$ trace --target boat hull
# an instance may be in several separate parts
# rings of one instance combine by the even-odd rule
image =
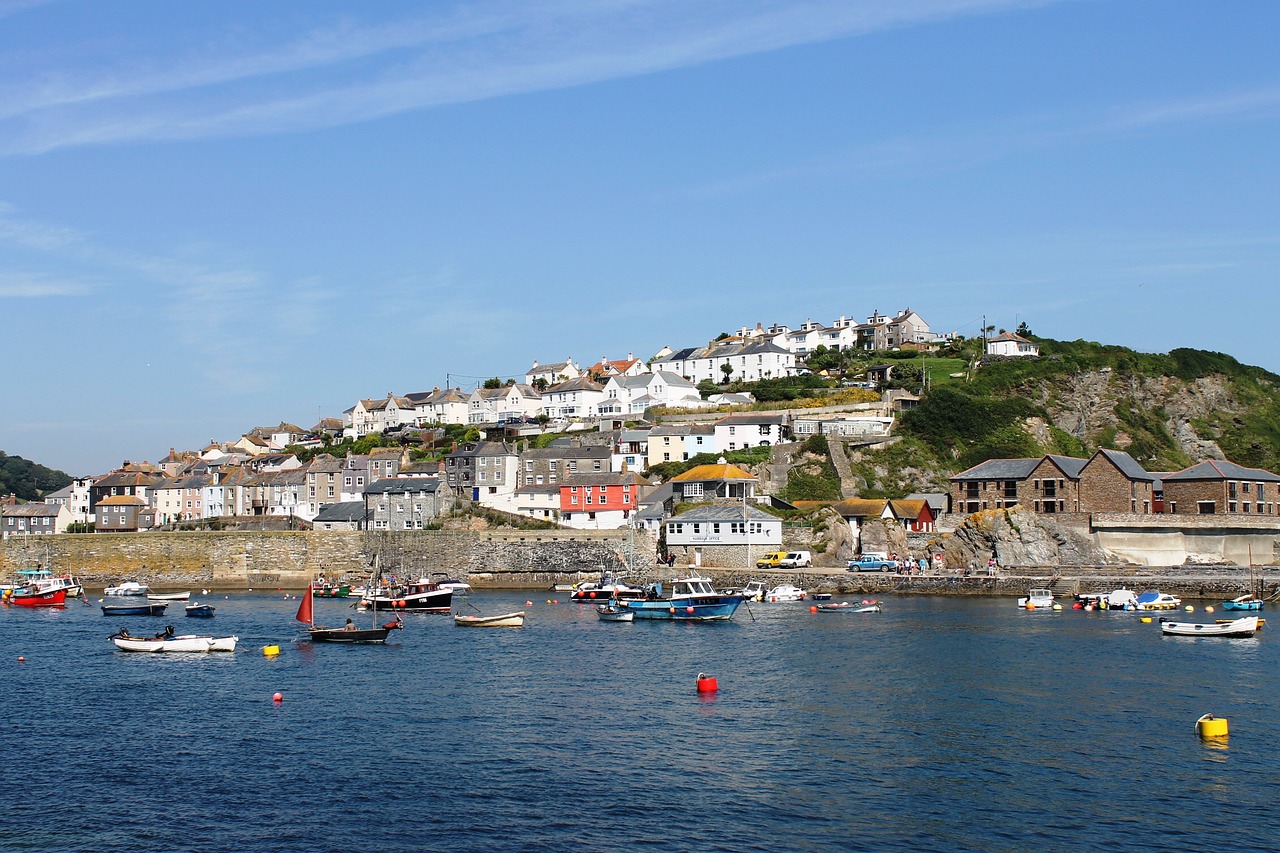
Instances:
[[[189,590],[184,592],[164,593],[147,593],[146,597],[148,601],[184,601],[189,600],[191,594]]]
[[[1226,637],[1252,637],[1258,629],[1258,617],[1243,617],[1224,624],[1215,623],[1211,624],[1193,623],[1161,622],[1163,636],[1203,636]]]
[[[195,618],[211,618],[215,616],[215,606],[205,604],[192,604],[185,607],[185,616]]]
[[[201,653],[212,652],[234,652],[238,638],[233,636],[219,638],[195,636],[179,636],[175,637],[156,639],[114,637],[113,642],[121,651],[154,653],[169,652]]]
[[[104,616],[156,616],[163,615],[168,603],[147,603],[149,604],[125,605],[102,605],[101,608]]]
[[[516,612],[491,616],[454,614],[454,624],[465,627],[522,627],[525,620],[525,611]]]
[[[34,608],[43,607],[64,607],[67,594],[67,590],[63,588],[44,592],[32,593],[15,592],[7,599],[11,603],[18,606]]]
[[[675,621],[730,621],[743,600],[741,596],[733,595],[718,595],[683,598],[633,601],[621,601],[618,605],[633,612],[636,619]]]
[[[369,610],[393,612],[451,613],[452,590],[442,589],[428,592],[408,594],[403,596],[367,596],[361,599],[361,607]]]
[[[319,628],[314,628],[307,631],[312,642],[340,643],[345,644],[380,644],[385,643],[391,628],[387,627],[353,630]]]
[[[1244,602],[1228,601],[1221,604],[1222,609],[1226,611],[1261,611],[1264,603],[1260,600],[1254,600]]]
[[[611,622],[632,622],[635,617],[634,611],[609,605],[599,605],[597,608],[597,614],[600,621]]]

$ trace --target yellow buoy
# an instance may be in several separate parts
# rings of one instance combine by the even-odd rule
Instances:
[[[1146,616],[1139,618],[1142,623],[1148,624],[1152,622],[1152,617]]]
[[[1193,610],[1195,610],[1194,606],[1188,605],[1184,607],[1185,611],[1190,613],[1195,611]]]
[[[1063,610],[1063,609],[1062,605],[1058,603],[1054,603],[1052,607],[1053,611],[1059,611]]]
[[[1211,605],[1207,605],[1204,609],[1206,613],[1211,613],[1215,612],[1215,608]]]
[[[280,655],[280,647],[277,645],[268,645],[263,648],[264,656],[270,657]]]
[[[1196,721],[1196,732],[1202,739],[1219,738],[1226,738],[1229,734],[1228,721],[1224,718],[1217,718],[1210,714],[1205,714]]]

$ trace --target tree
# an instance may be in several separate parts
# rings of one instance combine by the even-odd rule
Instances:
[[[541,393],[549,387],[547,381],[544,377],[538,376],[532,381],[531,386]]]
[[[1023,337],[1029,337],[1034,334],[1025,321],[1020,321],[1016,330],[1016,334]]]
[[[724,373],[724,384],[728,383],[734,370],[730,364],[726,363],[721,366],[720,370]]]
[[[482,387],[485,389],[497,389],[502,387],[503,383],[499,377],[493,377],[485,380]]]

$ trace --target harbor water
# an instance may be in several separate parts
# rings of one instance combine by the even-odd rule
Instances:
[[[163,617],[103,617],[95,599],[50,611],[0,608],[5,819],[0,824],[0,850],[385,851],[436,850],[875,850],[956,851],[1209,849],[1242,843],[1265,849],[1279,838],[1280,755],[1279,622],[1250,639],[1168,638],[1129,612],[1021,611],[1007,598],[887,597],[882,614],[810,613],[810,602],[744,605],[730,624],[600,623],[591,606],[550,602],[556,593],[481,593],[454,601],[465,613],[528,610],[525,628],[464,630],[440,615],[407,615],[386,646],[311,645],[292,622],[297,596],[277,591],[194,596],[218,606],[213,620],[184,619],[180,601]],[[124,654],[106,639],[122,626],[148,636],[170,623],[183,633],[238,634],[236,654]],[[1228,718],[1231,736],[1223,743],[1198,740],[1193,724],[1205,712]],[[317,621],[337,626],[354,613],[343,600],[316,600]],[[715,676],[718,692],[698,693],[697,674]]]

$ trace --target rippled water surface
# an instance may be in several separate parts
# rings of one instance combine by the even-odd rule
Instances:
[[[179,601],[161,618],[107,617],[78,602],[61,611],[0,610],[5,820],[0,821],[0,849],[267,851],[529,850],[649,848],[715,850],[1026,850],[1275,847],[1280,831],[1274,805],[1280,786],[1276,625],[1249,640],[1168,639],[1129,613],[1019,612],[1010,599],[888,598],[882,614],[811,614],[807,603],[750,605],[731,624],[600,623],[591,608],[514,593],[476,593],[469,602],[486,613],[528,609],[524,629],[462,629],[443,616],[411,615],[386,647],[313,646],[299,641],[292,618],[298,602],[277,592],[210,596],[219,609],[214,620],[184,619]],[[239,635],[241,652],[196,656],[118,653],[105,637],[124,624],[140,635],[169,624],[187,632]],[[1229,718],[1232,735],[1226,747],[1205,745],[1193,733],[1195,719],[1207,711]],[[317,601],[318,619],[338,625],[350,612],[342,601]],[[699,671],[716,676],[720,692],[705,697],[694,690]],[[277,659],[261,654],[268,642],[283,646]]]

